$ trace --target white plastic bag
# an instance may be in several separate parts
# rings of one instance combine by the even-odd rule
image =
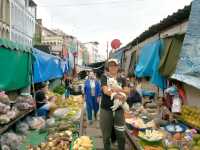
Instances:
[[[55,110],[53,114],[54,117],[63,118],[69,111],[69,109],[65,108],[59,108]]]
[[[177,96],[176,95],[173,99],[172,108],[172,112],[175,113],[180,113],[181,111],[181,99]]]

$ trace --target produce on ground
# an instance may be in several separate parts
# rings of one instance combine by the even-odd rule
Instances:
[[[25,122],[19,122],[16,126],[16,132],[23,135],[27,135],[29,130],[29,125]]]
[[[164,137],[164,133],[162,131],[156,130],[147,130],[149,129],[145,130],[145,132],[140,131],[139,133],[139,137],[147,141],[159,141],[163,139]]]
[[[45,127],[45,123],[46,123],[44,119],[41,117],[29,117],[25,120],[27,120],[27,122],[31,129],[40,129]]]
[[[138,117],[136,118],[126,119],[126,122],[133,125],[135,128],[143,129],[148,128],[154,128],[155,126],[155,125],[154,121],[150,121],[146,123],[143,121],[144,120]]]
[[[193,134],[193,139],[191,143],[191,147],[192,149],[190,150],[200,150],[200,134],[195,134],[194,136]]]
[[[54,134],[49,137],[46,143],[42,143],[38,146],[36,147],[30,146],[29,145],[28,150],[67,150],[71,147],[70,146],[72,139],[72,132],[70,131],[64,131],[66,132],[56,133]]]
[[[73,145],[73,146],[72,150],[92,150],[93,148],[93,141],[87,136],[81,136],[80,138],[76,139]]]
[[[10,150],[20,150],[20,145],[22,141],[22,137],[14,133],[10,132],[8,132],[1,136],[1,141],[0,146],[1,144],[1,149],[6,148]]]
[[[155,146],[144,146],[144,150],[164,150],[162,147],[158,146],[157,147]]]
[[[14,107],[13,108],[9,110],[4,114],[0,114],[0,123],[1,125],[9,123],[10,121],[16,118],[19,113],[18,109]]]

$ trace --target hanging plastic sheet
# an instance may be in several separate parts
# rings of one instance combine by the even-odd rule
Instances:
[[[67,74],[70,70],[69,71],[70,67],[69,69],[69,63],[68,59],[63,59],[65,60],[61,60],[61,67],[63,74]]]
[[[163,47],[163,41],[161,40],[157,40],[151,43],[146,44],[140,51],[139,60],[137,65],[136,66],[135,73],[137,77],[147,77],[147,76],[151,78],[151,83],[155,84],[156,85],[162,89],[165,89],[166,87],[166,82],[165,78],[160,75],[158,71],[158,69],[160,62],[160,58]]]
[[[175,36],[163,39],[164,41],[164,53],[161,59],[159,67],[159,71],[162,75],[166,77],[170,77],[174,72],[176,70],[176,66],[179,59],[180,54],[183,42],[184,36],[185,35],[175,35]]]
[[[61,66],[61,60],[60,58],[46,53],[36,49],[33,49],[34,60],[33,67],[33,75],[34,83],[37,83],[47,81],[52,79],[61,78],[63,75],[63,70]]]
[[[187,30],[183,44],[180,56],[176,69],[175,74],[172,75],[172,78],[176,79],[180,81],[184,82],[197,88],[200,89],[200,43],[200,16],[199,18],[200,10],[200,1],[198,0],[194,0],[192,3],[192,8],[189,20],[189,22]]]
[[[32,66],[31,68],[32,60],[32,55],[30,49],[23,49],[23,47],[17,47],[17,43],[14,43],[10,41],[6,40],[0,39],[0,85],[0,90],[11,91],[11,90],[15,90],[29,86],[31,83],[31,78]]]

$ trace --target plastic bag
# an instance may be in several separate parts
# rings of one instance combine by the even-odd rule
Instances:
[[[177,96],[176,95],[173,99],[172,110],[173,113],[180,113],[181,111],[181,99]]]
[[[0,114],[4,114],[8,112],[10,110],[10,106],[2,103],[0,101]]]
[[[54,118],[49,118],[51,119],[47,119],[46,122],[47,127],[51,127],[55,125],[55,123],[56,123]]]
[[[17,133],[24,135],[26,135],[27,134],[29,129],[29,125],[28,124],[24,122],[21,122],[17,124],[16,129]]]
[[[65,115],[69,112],[69,109],[65,108],[59,108],[55,110],[53,114],[54,117],[62,118],[66,116]]]
[[[9,132],[7,133],[3,135],[2,134],[1,141],[1,148],[6,148],[4,147],[8,148],[9,146],[10,150],[20,150],[20,145],[22,141],[22,137],[18,135],[16,135],[16,134],[12,132]]]
[[[15,108],[16,106],[18,109],[23,111],[24,110],[28,110],[35,107],[35,103],[32,97],[30,96],[18,96],[16,100]]]
[[[30,128],[33,129],[40,129],[45,127],[45,120],[41,117],[33,117],[31,118],[27,118],[27,122]]]
[[[0,122],[1,126],[2,124],[6,124],[10,122],[10,118],[5,114],[4,115],[0,115]]]
[[[5,94],[5,92],[0,92],[0,103],[7,104],[5,105],[10,105],[10,100],[8,96],[8,95]]]

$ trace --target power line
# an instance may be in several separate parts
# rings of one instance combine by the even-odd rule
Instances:
[[[113,1],[107,2],[103,1],[105,2],[101,1],[93,3],[86,3],[72,4],[66,4],[52,5],[41,5],[38,7],[78,7],[91,6],[103,5],[107,4],[105,5],[109,4],[113,5],[111,4],[120,4],[124,3],[123,4],[131,1],[126,1],[122,0],[120,1]]]

